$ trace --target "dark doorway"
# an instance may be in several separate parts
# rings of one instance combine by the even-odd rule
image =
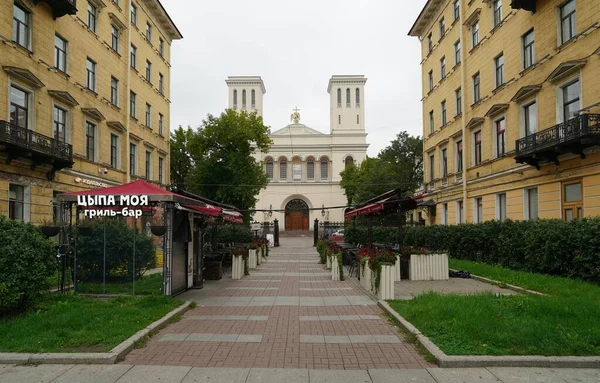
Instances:
[[[289,201],[285,208],[285,231],[309,231],[309,212],[307,204],[303,200],[296,199]]]

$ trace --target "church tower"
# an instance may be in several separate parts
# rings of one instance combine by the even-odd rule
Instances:
[[[229,100],[228,104],[228,108],[233,109],[238,111],[245,110],[250,113],[256,110],[259,116],[263,116],[263,96],[266,92],[264,84],[260,76],[229,76],[226,81],[228,88],[228,96]]]
[[[335,131],[365,131],[364,118],[364,86],[367,80],[363,75],[333,75],[329,81],[328,89],[327,90],[330,95],[330,130],[332,134]]]

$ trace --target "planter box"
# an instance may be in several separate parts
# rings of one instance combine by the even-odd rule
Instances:
[[[257,266],[261,264],[262,262],[262,249],[258,249],[256,254],[256,258]]]
[[[394,293],[395,269],[395,265],[382,265],[381,270],[379,288],[376,294],[379,300],[390,300],[394,299]],[[375,291],[372,292],[375,293]]]
[[[331,258],[328,254],[328,256],[326,256],[326,268],[329,269],[331,268]]]
[[[411,255],[409,266],[409,279],[418,281],[421,280],[449,280],[449,271],[448,258],[447,254],[433,254],[431,255]]]
[[[338,260],[337,256],[332,256],[331,259],[332,279],[334,281],[339,281],[340,279],[340,272],[339,267]]]
[[[240,255],[233,255],[232,260],[232,279],[242,279],[244,275],[244,261],[242,256]]]
[[[257,267],[257,250],[255,249],[250,249],[249,252],[249,258],[248,262],[249,266],[249,269],[252,269]]]
[[[401,263],[400,256],[398,255],[396,256],[395,271],[395,281],[401,281]]]
[[[361,276],[360,277],[360,281],[361,285],[365,290],[370,291],[371,289],[372,270],[369,266],[369,262],[367,261],[364,266],[364,271],[362,265],[359,264]]]

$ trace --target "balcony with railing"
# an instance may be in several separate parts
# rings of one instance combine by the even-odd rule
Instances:
[[[34,0],[34,3],[47,3],[51,7],[53,14],[54,19],[67,15],[74,15],[77,13],[76,0]]]
[[[6,164],[10,164],[14,158],[29,158],[32,162],[32,169],[41,164],[52,164],[52,169],[48,174],[48,178],[52,180],[56,171],[65,168],[70,168],[73,164],[73,152],[72,145],[19,126],[10,123],[5,121],[0,121],[0,151],[7,153]]]
[[[570,153],[578,154],[581,158],[585,158],[584,149],[588,147],[600,144],[600,114],[583,114],[547,129],[535,133],[520,139],[516,141],[516,152],[515,159],[517,163],[525,163],[535,167],[539,170],[540,166],[540,162],[548,161],[559,165],[558,155]]]

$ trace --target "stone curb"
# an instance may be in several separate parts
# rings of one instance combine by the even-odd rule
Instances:
[[[106,353],[0,353],[0,365],[5,364],[115,364],[120,360],[134,348],[134,344],[152,331],[165,327],[169,320],[176,315],[182,314],[188,310],[192,302],[187,300],[180,306],[170,312],[160,319],[152,323]]]
[[[405,330],[415,335],[420,344],[435,358],[438,366],[445,368],[462,368],[485,367],[530,367],[553,368],[600,368],[600,357],[596,356],[479,356],[447,355],[427,337],[423,334],[414,326],[393,309],[389,305],[386,301],[379,300],[377,305],[395,318]]]
[[[470,274],[471,278],[477,280],[491,284],[499,286],[505,287],[514,291],[531,294],[543,296],[547,296],[549,295],[536,291],[527,289],[517,286],[498,281],[494,280],[484,277],[476,275]],[[448,269],[455,272],[459,270],[453,269]]]

